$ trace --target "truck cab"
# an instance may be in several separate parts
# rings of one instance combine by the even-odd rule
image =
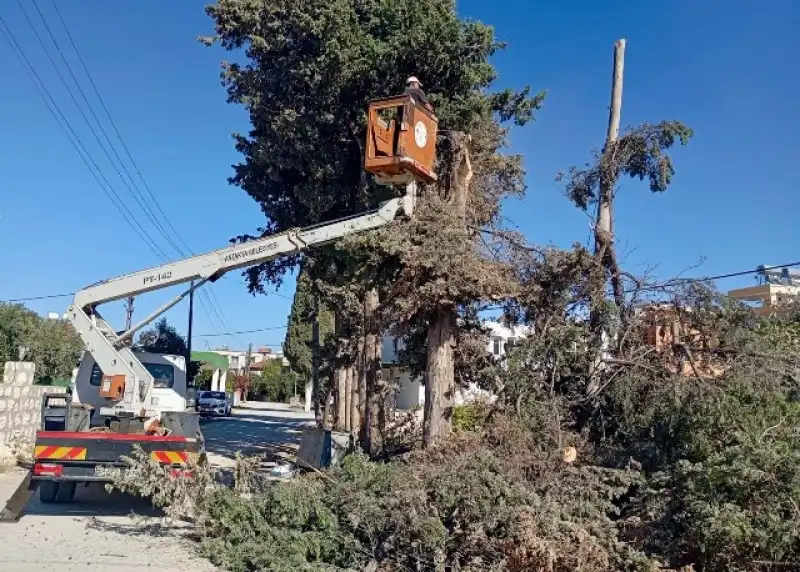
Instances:
[[[134,351],[143,366],[155,377],[150,406],[159,412],[187,411],[193,392],[187,382],[185,357],[181,356]],[[100,408],[108,403],[99,393],[103,372],[89,352],[84,351],[71,384],[73,402],[88,405],[94,409],[91,419],[91,425],[103,425],[104,417],[99,414]]]

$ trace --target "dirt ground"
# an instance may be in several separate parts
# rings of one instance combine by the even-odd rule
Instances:
[[[0,568],[2,572],[56,571],[109,572],[129,572],[151,569],[162,571],[201,572],[218,570],[196,555],[196,546],[187,536],[187,526],[179,524],[167,525],[146,500],[106,492],[99,483],[79,488],[74,502],[69,504],[42,504],[36,494],[30,501],[19,523],[0,523]],[[220,467],[231,467],[235,451],[255,453],[270,443],[290,443],[299,441],[301,429],[312,419],[309,415],[279,405],[267,404],[250,404],[250,408],[237,410],[231,418],[211,420],[203,424],[210,461]],[[14,470],[0,475],[0,502],[4,502],[14,492],[24,473]]]

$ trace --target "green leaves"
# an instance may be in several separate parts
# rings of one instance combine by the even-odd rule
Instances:
[[[25,361],[33,361],[36,365],[36,380],[42,382],[52,382],[58,380],[69,380],[83,348],[83,342],[67,321],[45,319],[21,305],[0,304],[0,363],[19,360],[19,347],[26,347]]]
[[[609,181],[612,186],[617,184],[620,176],[624,175],[641,180],[648,179],[651,192],[663,192],[667,190],[675,172],[671,156],[666,152],[677,143],[685,146],[693,135],[693,131],[679,121],[669,120],[653,125],[646,122],[637,127],[629,129],[601,155],[596,153],[593,161],[585,164],[584,168],[571,167],[566,174],[561,173],[557,176],[556,181],[566,180],[566,194],[580,209],[585,210],[596,201],[602,181]]]
[[[532,96],[529,88],[519,93],[507,91],[495,96],[485,94],[497,75],[488,58],[504,46],[495,39],[493,29],[479,22],[458,20],[453,0],[383,2],[372,0],[246,1],[220,0],[205,9],[215,25],[215,36],[201,41],[218,43],[228,51],[244,50],[245,63],[226,64],[221,78],[231,102],[245,107],[250,115],[251,132],[235,135],[236,147],[243,157],[230,181],[248,193],[259,205],[267,220],[260,232],[266,234],[334,219],[370,208],[386,198],[386,190],[371,183],[362,170],[367,104],[370,99],[401,93],[407,76],[414,73],[421,79],[436,108],[441,130],[471,131],[479,118],[496,114],[500,120],[524,124],[541,105],[543,94]],[[246,273],[252,292],[263,292],[263,282],[277,283],[288,269],[300,261],[295,257],[269,263]],[[446,181],[446,170],[439,175]]]
[[[178,333],[174,326],[170,325],[165,318],[160,318],[151,329],[143,331],[140,335],[135,349],[141,351],[181,356],[185,356],[187,352],[187,347],[185,338]]]

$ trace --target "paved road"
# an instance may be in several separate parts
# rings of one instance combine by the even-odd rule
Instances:
[[[36,495],[29,503],[20,523],[0,524],[0,572],[26,572],[30,571],[133,572],[148,568],[166,572],[190,570],[200,572],[216,570],[209,564],[194,555],[195,548],[187,537],[188,529],[183,525],[166,526],[145,500],[105,492],[100,484],[85,488],[80,486],[73,503],[66,505],[43,505]],[[210,420],[202,423],[210,460],[215,466],[231,468],[236,450],[256,454],[266,449],[269,442],[298,443],[303,426],[311,421],[311,416],[277,404],[252,404],[249,408],[236,410],[231,418]],[[20,472],[0,474],[0,502],[4,502],[14,491],[22,476]],[[131,518],[131,514],[154,517],[147,523],[141,523]]]

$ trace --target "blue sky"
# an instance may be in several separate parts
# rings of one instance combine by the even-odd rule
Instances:
[[[549,94],[536,122],[512,134],[512,151],[526,155],[528,197],[509,204],[506,213],[532,241],[564,246],[589,239],[588,218],[563,199],[553,180],[557,171],[583,163],[605,134],[614,41],[627,38],[622,125],[679,118],[696,130],[691,144],[674,152],[677,174],[668,193],[653,196],[641,182],[623,181],[616,208],[616,231],[627,267],[635,271],[654,264],[660,277],[669,277],[705,259],[690,275],[710,275],[800,259],[793,162],[800,155],[797,63],[800,56],[800,3],[785,0],[757,3],[734,0],[650,2],[538,1],[506,0],[502,3],[462,0],[459,12],[494,25],[498,36],[510,44],[496,59],[500,87],[530,85]],[[225,182],[237,157],[229,134],[248,129],[244,111],[227,104],[218,76],[222,51],[201,46],[195,36],[212,31],[201,2],[75,0],[58,4],[90,72],[144,178],[181,237],[196,253],[224,246],[230,236],[252,231],[263,222],[258,206],[240,190]],[[0,269],[0,300],[68,292],[96,281],[156,264],[159,260],[130,229],[101,190],[37,94],[25,68],[18,64],[5,42],[0,42],[4,76],[0,89]],[[280,329],[228,337],[203,334],[284,327],[295,282],[291,277],[276,295],[251,297],[238,274],[232,274],[211,287],[221,307],[222,322],[197,305],[194,348],[280,344],[285,333]],[[15,1],[0,5],[1,15],[90,153],[151,236],[173,257],[175,253],[157,233],[113,171],[64,88]],[[96,102],[49,0],[36,0],[91,102]],[[137,299],[135,316],[141,317],[172,294],[158,293]],[[69,298],[28,302],[38,312],[65,311]],[[50,41],[31,0],[21,0],[45,42]],[[185,302],[168,313],[170,320],[184,330]],[[121,328],[123,319],[119,303],[103,313]],[[753,283],[748,276],[719,283],[725,289]]]

